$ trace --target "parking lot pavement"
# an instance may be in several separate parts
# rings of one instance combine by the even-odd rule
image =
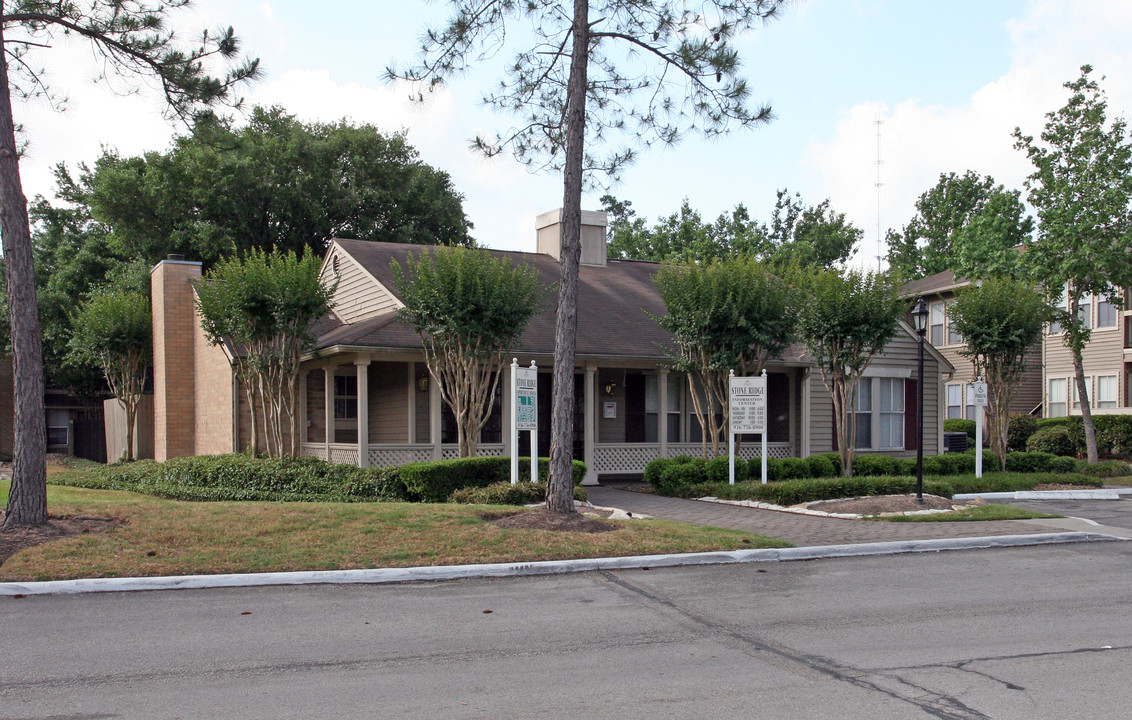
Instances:
[[[1132,530],[1132,499],[1122,499],[1118,500],[1005,500],[997,502],[1035,511],[1091,520],[1103,526]]]

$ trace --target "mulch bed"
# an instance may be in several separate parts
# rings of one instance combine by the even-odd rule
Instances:
[[[78,515],[74,516],[49,516],[47,522],[39,526],[13,529],[0,531],[0,564],[4,563],[11,556],[24,549],[55,540],[76,535],[101,532],[122,525],[123,521],[117,518]],[[2,525],[4,514],[0,511],[0,525]]]
[[[616,525],[609,524],[576,513],[568,514],[550,512],[543,507],[524,512],[510,513],[487,513],[480,516],[495,527],[512,529],[516,528],[571,532],[596,533],[612,531],[617,529]]]
[[[923,504],[917,503],[915,495],[902,495],[880,496],[818,502],[807,504],[807,508],[824,512],[866,515],[877,515],[882,513],[909,512],[931,509],[951,510],[957,503],[947,498],[924,494]]]

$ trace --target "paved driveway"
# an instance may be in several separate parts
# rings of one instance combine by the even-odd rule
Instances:
[[[1034,534],[1064,531],[1065,527],[1043,524],[1039,521],[1006,521],[901,523],[818,517],[753,508],[665,497],[613,487],[587,487],[590,502],[597,506],[615,507],[660,518],[758,533],[782,539],[800,546],[814,546],[932,539]]]

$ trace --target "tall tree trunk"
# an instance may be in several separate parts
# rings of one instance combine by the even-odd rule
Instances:
[[[1099,460],[1099,455],[1095,427],[1090,406],[1090,400],[1085,382],[1082,353],[1074,348],[1073,355],[1076,382],[1084,430],[1088,464],[1096,464]]]
[[[123,406],[126,414],[126,452],[125,461],[130,462],[135,460],[133,448],[135,430],[134,425],[136,417],[136,402],[124,402],[119,399]]]
[[[567,91],[567,141],[564,174],[564,190],[561,247],[561,267],[553,375],[551,439],[547,501],[547,508],[553,513],[574,513],[572,465],[574,426],[574,370],[576,350],[577,292],[580,256],[581,199],[585,130],[585,110],[589,45],[588,0],[574,0],[573,42],[570,74]]]
[[[46,432],[41,338],[28,215],[20,178],[8,75],[7,54],[0,52],[0,149],[0,230],[3,240],[11,335],[14,387],[14,457],[11,486],[3,528],[40,525],[47,520],[46,487]],[[3,28],[0,27],[0,51],[4,46]]]

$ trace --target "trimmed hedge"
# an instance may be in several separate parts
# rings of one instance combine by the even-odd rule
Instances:
[[[1093,420],[1097,435],[1098,453],[1103,456],[1111,456],[1132,457],[1132,415],[1094,415]],[[1080,415],[1042,419],[1037,421],[1039,432],[1048,428],[1063,428],[1071,444],[1069,453],[1078,457],[1086,455],[1083,421]]]
[[[1009,422],[1007,438],[1007,446],[1009,451],[1025,451],[1028,439],[1038,430],[1038,421],[1035,417],[1028,415],[1016,415],[1011,418]]]
[[[1043,452],[1061,456],[1074,456],[1078,454],[1073,441],[1070,437],[1068,424],[1058,424],[1056,425],[1046,425],[1038,428],[1027,441],[1026,448],[1028,452]]]
[[[511,459],[507,457],[478,457],[411,463],[400,466],[397,470],[404,486],[406,499],[427,502],[446,502],[455,491],[467,488],[479,488],[505,481],[509,484]],[[573,480],[575,485],[581,484],[586,472],[585,463],[573,460]],[[519,480],[530,481],[530,458],[519,457]],[[545,482],[548,474],[549,458],[539,458],[539,481]]]
[[[1132,475],[1132,467],[1129,463],[1118,460],[1104,460],[1094,464],[1089,464],[1085,461],[1081,461],[1077,463],[1076,472],[1093,477],[1102,478],[1109,478],[1126,477]]]
[[[895,459],[887,455],[873,454],[862,454],[855,457],[852,464],[854,476],[890,476],[896,473],[896,464]]]
[[[785,506],[820,500],[878,495],[907,494],[915,492],[916,481],[914,477],[875,476],[869,477],[806,479],[764,484],[754,482],[739,483],[735,485],[704,483],[682,487],[679,497],[713,497],[738,500],[754,500]],[[1058,475],[1043,473],[1022,474],[1018,473],[991,473],[980,479],[970,475],[947,477],[924,477],[924,493],[950,497],[957,493],[978,492],[1007,492],[1030,489],[1040,484],[1057,483],[1097,487],[1101,484],[1098,479],[1076,474]]]
[[[970,445],[973,445],[976,441],[976,422],[972,420],[950,418],[944,420],[944,432],[965,432],[968,436]]]
[[[520,482],[513,485],[510,480],[476,488],[464,488],[453,493],[448,501],[463,504],[514,505],[528,505],[541,503],[545,500],[546,488],[545,483]],[[574,486],[574,500],[586,501],[587,495],[583,487]]]

